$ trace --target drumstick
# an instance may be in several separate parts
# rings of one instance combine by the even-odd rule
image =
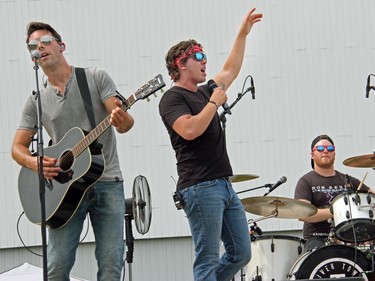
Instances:
[[[368,172],[367,171],[364,177],[360,183],[357,189],[358,192],[361,188],[367,176]]]

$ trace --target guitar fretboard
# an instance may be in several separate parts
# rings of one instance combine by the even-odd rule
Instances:
[[[89,133],[80,141],[72,148],[73,157],[77,157],[78,156],[86,149],[98,138],[111,126],[110,121],[111,116],[109,114],[104,120]],[[136,101],[137,100],[134,94],[127,99],[124,103],[125,110],[129,109]]]

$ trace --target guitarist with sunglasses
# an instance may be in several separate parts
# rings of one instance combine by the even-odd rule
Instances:
[[[108,121],[108,129],[103,132],[95,143],[100,143],[102,147],[93,145],[82,151],[76,148],[76,143],[84,139],[83,131],[88,133],[93,129],[81,95],[74,66],[69,65],[64,56],[66,46],[58,32],[47,23],[31,22],[27,28],[27,46],[33,58],[43,70],[47,80],[40,90],[42,113],[42,124],[52,141],[53,149],[45,151],[43,159],[43,174],[46,181],[46,209],[60,209],[46,218],[49,229],[49,239],[47,248],[48,258],[48,280],[69,280],[69,274],[74,264],[75,256],[86,215],[89,213],[96,243],[95,254],[98,266],[97,280],[120,280],[123,265],[124,243],[124,197],[123,176],[120,168],[116,144],[115,131],[122,134],[128,132],[134,124],[133,117],[123,110],[121,101],[117,97],[116,87],[110,76],[104,71],[98,68],[84,68],[91,99],[93,113],[96,125],[107,117]],[[23,180],[20,175],[19,183],[29,184],[20,195],[26,198],[25,204],[32,200],[38,200],[38,159],[29,150],[32,139],[37,132],[37,102],[35,96],[30,95],[24,105],[19,126],[15,134],[12,146],[12,158],[30,175]],[[49,198],[49,194],[67,193],[63,199]],[[40,212],[38,204],[34,210],[29,210],[29,218]],[[68,210],[72,212],[72,216],[67,218],[63,217]],[[73,128],[81,128],[81,131]]]

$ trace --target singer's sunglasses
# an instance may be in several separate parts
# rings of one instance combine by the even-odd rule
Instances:
[[[203,59],[207,60],[207,58],[206,54],[205,54],[201,52],[197,52],[192,55],[195,59],[195,60],[200,61],[204,60]]]
[[[207,55],[205,53],[201,52],[197,52],[193,53],[194,54],[188,56],[186,53],[182,54],[179,58],[176,58],[175,62],[176,66],[181,59],[193,57],[194,59],[198,61],[207,60]]]
[[[323,152],[326,148],[327,150],[327,152],[331,152],[335,151],[335,146],[331,145],[319,145],[315,147],[314,147],[313,151]]]
[[[41,36],[39,39],[36,39],[30,40],[27,46],[30,52],[31,51],[36,50],[38,47],[39,42],[46,46],[47,46],[51,45],[52,41],[57,39],[48,34]]]

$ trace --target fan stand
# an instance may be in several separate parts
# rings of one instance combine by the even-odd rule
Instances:
[[[126,260],[128,264],[129,276],[129,281],[132,281],[132,268],[134,248],[134,238],[132,228],[132,224],[131,222],[134,218],[136,226],[138,232],[143,235],[148,232],[150,226],[152,213],[151,196],[147,179],[143,176],[140,175],[135,178],[133,185],[132,198],[125,199],[125,219],[126,241],[127,252],[126,253]]]

